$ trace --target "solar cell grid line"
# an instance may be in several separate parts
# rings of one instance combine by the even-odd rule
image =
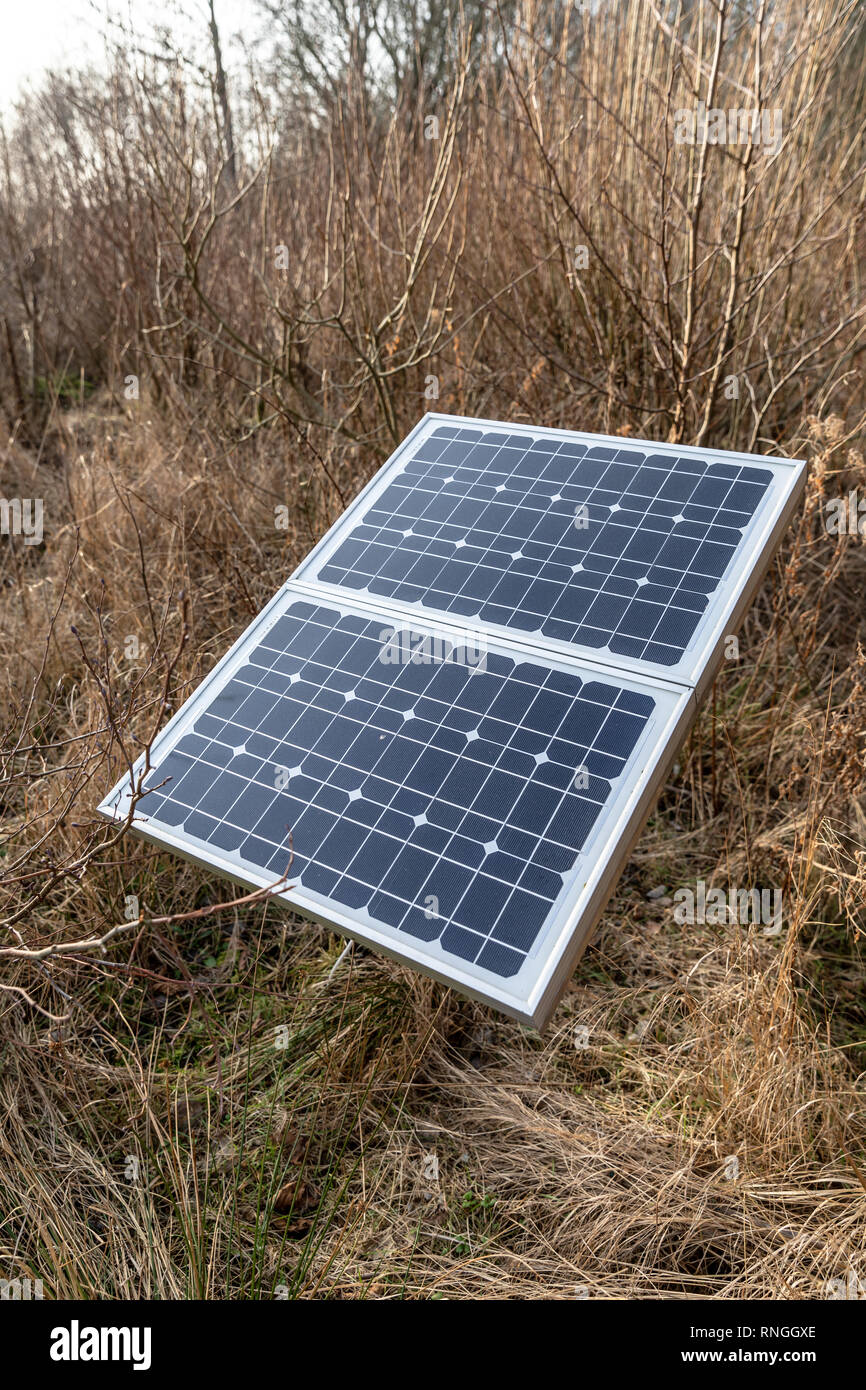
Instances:
[[[287,870],[289,826],[296,850],[285,901],[530,1023],[550,1009],[553,974],[579,947],[574,911],[598,893],[620,820],[636,813],[636,793],[667,746],[666,731],[688,715],[689,697],[586,664],[544,659],[492,641],[476,666],[461,659],[460,633],[414,622],[407,632],[438,635],[438,656],[413,663],[398,639],[396,664],[381,661],[383,636],[394,635],[394,625],[349,601],[318,601],[291,584],[276,596],[274,612],[247,634],[161,734],[134,822],[136,831],[250,886],[270,885]],[[114,818],[124,816],[130,793],[124,778],[101,808]],[[389,767],[383,760],[391,749],[398,755]]]
[[[514,636],[544,647],[585,652],[606,664],[661,674],[701,689],[725,636],[740,621],[752,595],[752,581],[779,539],[801,491],[805,466],[797,462],[654,443],[427,415],[297,571],[296,579]]]

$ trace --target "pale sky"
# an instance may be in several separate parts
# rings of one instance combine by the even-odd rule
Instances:
[[[184,0],[182,5],[169,0],[85,0],[4,0],[0,36],[0,110],[8,110],[24,82],[37,80],[47,68],[90,63],[100,64],[104,55],[100,19],[108,8],[113,15],[133,18],[136,32],[143,37],[156,24],[169,25],[186,39],[191,36],[207,40],[206,5],[200,0]],[[216,13],[226,51],[226,65],[231,66],[231,36],[259,29],[258,16],[253,0],[216,0]],[[185,10],[191,19],[184,22],[180,10]]]

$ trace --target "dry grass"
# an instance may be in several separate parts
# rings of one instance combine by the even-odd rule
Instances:
[[[705,3],[668,34],[645,3],[587,25],[580,44],[530,4],[504,44],[493,20],[482,58],[453,63],[449,93],[417,93],[383,113],[347,78],[342,105],[284,135],[263,91],[240,137],[239,190],[228,189],[206,102],[159,73],[78,84],[27,111],[5,147],[0,313],[10,330],[0,372],[2,495],[45,499],[45,544],[1,539],[0,1028],[0,1277],[39,1277],[51,1297],[821,1298],[830,1280],[866,1275],[866,1132],[863,1078],[866,891],[864,541],[826,530],[826,500],[866,489],[863,443],[863,33],[848,10],[819,2],[768,10],[756,72],[754,25],[730,5],[716,65],[716,8]],[[439,409],[808,456],[808,497],[725,667],[545,1038],[359,950],[330,975],[342,942],[266,901],[233,909],[227,884],[97,823],[96,802],[420,415],[428,375],[439,378]],[[673,145],[671,112],[709,89],[715,65],[721,89],[754,90],[786,114],[779,154]],[[709,884],[779,886],[786,897],[784,930],[677,923],[666,897],[701,878]],[[122,923],[131,897],[134,922],[100,951],[57,949]],[[48,157],[75,141],[61,182]],[[440,140],[422,138],[427,111],[440,114]],[[291,247],[290,269],[274,271],[275,244]],[[573,246],[589,247],[589,271],[574,272]],[[140,399],[123,396],[128,374],[140,377]],[[136,142],[117,135],[127,117],[138,121]],[[170,924],[153,919],[224,907]]]

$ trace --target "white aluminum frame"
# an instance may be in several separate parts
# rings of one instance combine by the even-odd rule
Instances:
[[[743,548],[709,604],[684,660],[675,668],[661,668],[644,661],[617,660],[587,648],[446,614],[436,615],[423,607],[346,590],[314,579],[315,571],[358,521],[363,510],[389,482],[410,448],[426,433],[443,424],[572,439],[590,444],[673,452],[672,446],[646,441],[531,427],[468,417],[427,414],[153,741],[150,760],[155,764],[189,731],[197,717],[292,602],[304,600],[370,619],[381,618],[384,625],[409,624],[414,630],[447,639],[478,632],[489,650],[517,660],[538,662],[589,679],[608,681],[652,695],[657,705],[570,873],[564,876],[564,887],[521,970],[509,981],[442,951],[437,942],[423,943],[315,892],[283,887],[273,897],[324,925],[430,975],[528,1025],[544,1028],[609,898],[722,657],[725,638],[742,619],[805,486],[805,462],[676,446],[676,452],[711,460],[752,463],[772,470],[775,478],[744,534]],[[237,853],[220,850],[137,813],[130,826],[140,836],[253,890],[271,886],[274,877],[239,859]],[[131,796],[126,773],[99,806],[100,813],[115,823],[127,819]],[[136,777],[144,762],[141,757],[133,768]]]

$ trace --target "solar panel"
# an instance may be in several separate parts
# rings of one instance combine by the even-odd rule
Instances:
[[[707,454],[433,416],[425,419],[186,703],[155,742],[134,810],[134,830],[248,886],[264,887],[290,875],[278,894],[293,906],[530,1024],[545,1022],[595,922],[696,707],[696,685],[670,676],[704,659],[715,628],[743,604],[796,500],[801,466]],[[127,817],[134,786],[126,775],[99,808],[113,820]],[[574,527],[574,512],[585,501],[591,525]]]
[[[428,417],[300,569],[298,577],[481,625],[485,630],[518,634],[545,647],[579,651],[630,669],[655,670],[695,686],[709,661],[703,647],[714,623],[728,608],[788,498],[791,463],[565,432]]]

